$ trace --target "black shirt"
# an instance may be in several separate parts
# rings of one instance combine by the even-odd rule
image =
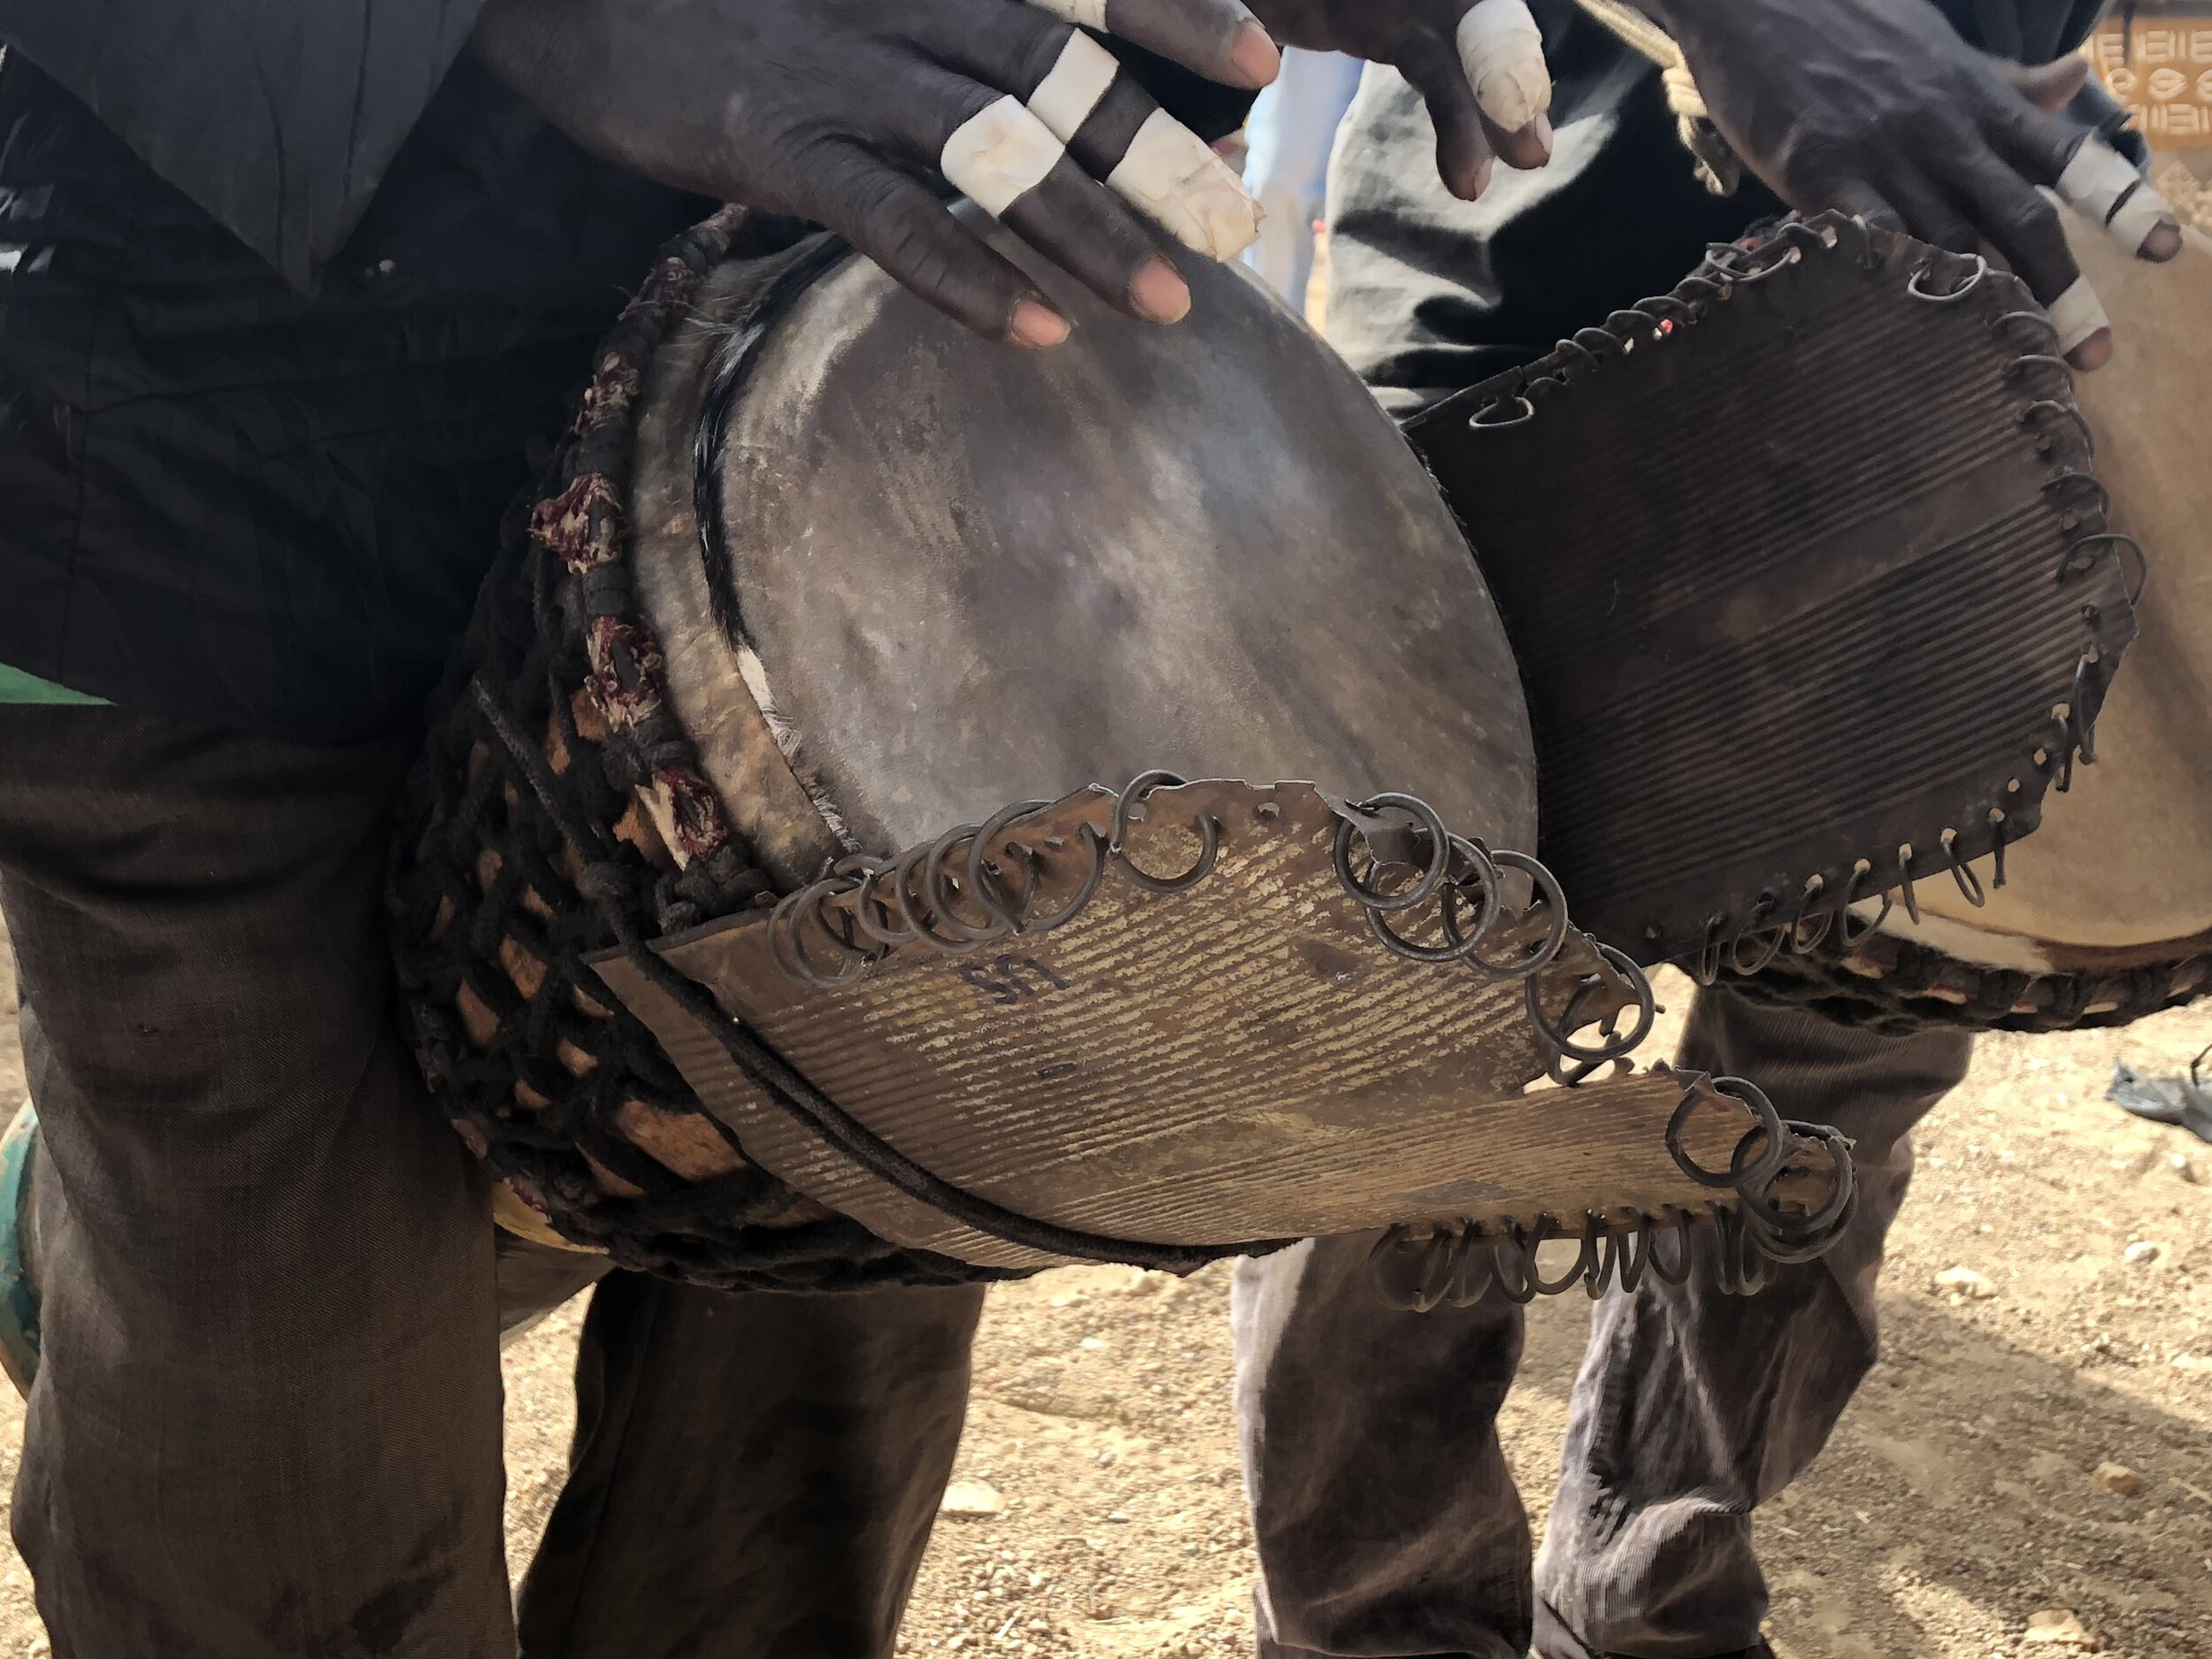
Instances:
[[[588,157],[457,48],[475,7],[431,0],[296,0],[213,8],[186,0],[0,1],[0,662],[73,688],[171,717],[308,740],[338,741],[412,722],[466,614],[534,442],[557,435],[593,349],[663,242],[710,207]],[[180,12],[198,26],[152,90],[104,50],[142,14],[155,44]],[[254,53],[213,22],[264,8],[313,26],[273,22]],[[416,29],[411,73],[378,60],[403,18]],[[35,41],[77,77],[67,89],[36,58]],[[240,100],[255,82],[293,104]],[[96,40],[62,39],[73,15]]]

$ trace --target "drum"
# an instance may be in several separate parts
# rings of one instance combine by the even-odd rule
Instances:
[[[1065,347],[1030,355],[979,344],[828,237],[762,246],[733,212],[673,247],[602,351],[567,448],[509,539],[435,708],[391,873],[396,955],[425,1075],[496,1178],[502,1222],[524,1235],[703,1284],[815,1290],[996,1277],[1075,1258],[1183,1268],[1304,1235],[1394,1225],[1384,1275],[1409,1305],[1461,1294],[1493,1255],[1516,1291],[1562,1287],[1532,1266],[1542,1239],[1580,1236],[1582,1280],[1664,1271],[1660,1232],[1718,1239],[1725,1283],[1823,1248],[1851,1211],[1848,1151],[1832,1133],[1789,1122],[1748,1083],[1602,1071],[1649,1031],[1653,1002],[1632,955],[1570,919],[1572,890],[1533,858],[1540,775],[1525,688],[1605,678],[1603,657],[1519,658],[1454,511],[1394,423],[1302,323],[1237,270],[1186,258],[1194,315],[1172,331],[1125,319],[984,226],[1077,324]],[[1824,334],[1839,302],[1959,341],[1977,374],[2015,356],[1958,288],[1914,250],[1801,227],[1717,280],[1615,319],[1614,355],[1728,384],[1732,352]],[[1768,916],[1738,886],[1785,879],[1810,914],[1894,882],[1894,812],[1808,821],[1761,841],[1719,778],[1652,781],[1626,772],[1573,844],[1594,874],[1637,852],[1639,799],[1664,799],[1670,853],[1616,889],[1621,917]],[[1961,671],[1982,723],[1919,747],[1901,799],[1958,800],[2035,746],[2058,767],[2082,732],[2051,713],[2074,685],[2082,626],[2069,600],[1979,611],[1992,645]],[[1966,480],[1925,468],[1924,510],[2062,555],[2070,531],[2030,461],[2045,436],[2005,397],[1971,395],[1952,420],[1975,434]],[[1885,429],[1832,434],[1864,388],[1809,374],[1787,391],[1847,482],[1878,472]],[[1546,419],[1559,456],[1579,454],[1640,401],[1640,370],[1611,369]],[[1815,723],[1863,711],[1857,678],[1797,672],[1791,695]],[[1826,802],[1854,787],[1863,749],[1793,762],[1792,781]],[[1835,604],[1941,550],[1916,541],[1900,557],[1841,567],[1822,594]],[[1471,462],[1458,483],[1528,506],[1523,470]],[[1541,514],[1521,512],[1522,588],[1543,567]],[[1923,872],[1981,850],[1920,833]],[[2124,592],[2097,577],[2116,646],[2127,627]],[[1683,544],[1728,552],[1728,524],[1697,520]],[[1623,576],[1656,565],[1649,547],[1619,543]],[[1683,644],[1676,673],[1720,639]]]
[[[2102,371],[2078,378],[2076,393],[2109,496],[2112,526],[2148,549],[2155,572],[2138,619],[2140,635],[2101,707],[2093,750],[2081,755],[2070,787],[2047,798],[2039,833],[2007,853],[2003,885],[1962,890],[1947,880],[1919,886],[1913,902],[1862,907],[1879,927],[1848,948],[1773,964],[1748,987],[1754,994],[1809,1002],[1839,1018],[1902,1030],[1932,1024],[2036,1031],[2117,1025],[2195,998],[2212,980],[2212,488],[2205,483],[2206,442],[2212,437],[2212,241],[2193,229],[2172,265],[2143,264],[2070,210],[2070,242],[2116,324],[2116,355]]]

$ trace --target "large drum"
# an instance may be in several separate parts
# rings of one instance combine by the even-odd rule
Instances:
[[[1509,1241],[1516,1286],[1535,1289],[1534,1243],[1580,1234],[1583,1276],[1633,1280],[1660,1231],[1708,1224],[1772,1258],[1816,1251],[1848,1215],[1847,1153],[1832,1134],[1786,1122],[1754,1087],[1594,1071],[1649,1028],[1649,990],[1630,958],[1705,944],[1717,913],[1735,932],[1782,919],[1764,895],[1786,892],[1803,918],[1986,850],[1983,819],[1955,847],[1931,813],[2062,766],[2086,731],[2067,704],[2079,654],[2129,628],[2123,587],[2101,571],[1989,608],[1942,580],[1975,558],[2047,558],[2055,570],[2085,532],[2041,483],[2054,445],[2086,472],[2060,373],[2023,420],[2009,281],[1854,227],[1809,226],[1585,334],[1603,381],[1528,382],[1556,462],[1610,444],[1655,395],[1734,399],[1735,364],[1798,341],[1814,354],[1786,392],[1844,545],[1901,523],[1893,504],[1863,499],[1903,438],[1847,419],[1866,399],[1844,342],[1887,327],[1950,368],[1918,381],[1966,440],[1920,458],[1914,522],[1950,527],[1838,561],[1798,613],[1829,618],[1931,594],[1929,623],[1888,653],[1907,676],[1927,661],[1972,697],[1976,718],[1913,748],[1909,774],[1855,811],[1864,746],[1792,754],[1786,795],[1747,813],[1734,776],[1768,763],[1742,744],[1683,742],[1643,705],[1667,680],[1700,687],[1678,717],[1709,731],[1746,682],[1788,696],[1757,729],[1786,736],[1866,716],[1851,654],[1736,626],[1786,603],[1763,519],[1652,518],[1642,539],[1553,548],[1544,528],[1579,526],[1576,492],[1532,487],[1534,469],[1484,461],[1497,399],[1478,403],[1457,489],[1511,508],[1523,618],[1676,572],[1692,612],[1728,599],[1706,564],[1741,578],[1735,610],[1660,647],[1509,642],[1481,567],[1423,463],[1348,369],[1237,271],[1186,260],[1194,311],[1164,331],[1116,315],[1004,240],[1077,325],[1067,346],[1040,355],[985,348],[828,238],[733,250],[728,214],[674,249],[603,351],[572,437],[526,524],[519,518],[435,712],[392,876],[396,949],[426,1072],[499,1181],[503,1216],[517,1231],[672,1275],[787,1289],[993,1276],[1065,1258],[1187,1265],[1291,1236],[1416,1223],[1439,1248],[1416,1248],[1416,1303],[1484,1256],[1462,1247]],[[1613,782],[1554,809],[1584,872],[1561,883],[1525,854],[1539,832],[1529,691],[1594,714],[1555,726],[1548,764],[1595,753]],[[1989,647],[1958,662],[1944,642],[1962,605]],[[1624,738],[1669,758],[1670,775],[1617,766]],[[1570,920],[1576,886],[1603,887],[1609,920]]]
[[[2112,527],[2148,551],[2151,587],[2138,616],[2140,634],[2097,719],[2093,764],[2079,764],[2070,788],[2046,800],[2040,833],[2007,853],[2004,884],[1962,889],[1947,880],[1919,885],[1913,903],[1868,904],[1861,920],[1880,925],[1851,946],[1776,961],[1749,984],[1754,993],[1809,1002],[1839,1018],[1902,1030],[1935,1023],[2021,1031],[2116,1025],[2193,999],[2212,984],[2212,242],[2193,229],[2173,265],[2143,264],[2089,222],[2069,211],[2070,242],[2116,324],[2116,352],[2109,365],[2077,381],[2076,398],[2095,442],[2099,474],[2109,493]]]

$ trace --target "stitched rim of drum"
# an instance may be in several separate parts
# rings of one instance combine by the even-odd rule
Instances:
[[[1702,949],[1671,956],[1700,985],[1747,985],[1788,956],[1819,961],[1848,955],[1876,934],[1877,922],[1853,932],[1852,905],[1880,898],[1885,918],[1898,895],[1916,919],[1916,881],[1948,875],[1978,907],[1983,885],[1970,865],[1984,856],[1993,858],[1993,887],[2005,885],[2004,848],[2035,829],[2047,790],[2069,788],[2077,758],[2093,763],[2095,722],[2128,641],[2108,647],[2097,636],[2104,620],[2092,612],[2070,697],[2053,712],[2052,732],[2024,758],[2041,784],[2033,799],[1951,815],[1965,822],[1942,830],[1939,855],[1903,844],[1880,865],[1864,857],[1839,890],[1823,872],[1812,874],[1793,908],[1787,893],[1771,893],[1709,920]],[[1516,425],[1535,419],[1543,394],[1588,380],[1608,354],[1632,351],[1640,338],[1695,326],[1728,290],[1763,280],[1809,257],[1841,255],[1847,236],[1856,238],[1861,268],[1879,271],[1890,259],[1863,221],[1830,211],[1809,219],[1788,216],[1772,232],[1709,246],[1701,266],[1668,293],[1646,298],[1560,342],[1552,352],[1414,413],[1403,423],[1410,437],[1426,424],[1449,420],[1480,426],[1493,411],[1509,411],[1497,424]],[[2134,550],[2143,575],[2127,598],[2131,610],[2148,575],[2147,556],[2135,538],[2110,528],[2103,487],[2091,469],[2094,445],[2071,399],[2071,371],[2061,357],[2034,350],[2016,352],[2015,365],[2047,366],[2064,380],[2065,402],[2032,388],[2021,426],[2055,471],[2044,488],[2067,540],[2057,573],[2061,582],[2085,579],[2106,554],[2117,560],[2123,545]],[[2019,284],[1978,255],[1957,255],[1897,235],[1890,242],[1923,250],[1906,286],[1912,297],[1931,304],[1955,303],[1992,278]],[[2041,311],[2013,309],[1988,319],[1994,334],[2024,322],[2056,339],[2056,329]],[[2085,482],[2093,493],[2090,502],[2061,500],[2062,491]],[[1952,276],[1956,285],[1939,289],[1930,281]]]

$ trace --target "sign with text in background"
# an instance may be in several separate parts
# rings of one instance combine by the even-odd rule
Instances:
[[[2084,48],[2098,74],[2156,151],[2212,150],[2212,4],[2145,4],[2134,11],[2131,22],[2117,15],[2103,23]]]

